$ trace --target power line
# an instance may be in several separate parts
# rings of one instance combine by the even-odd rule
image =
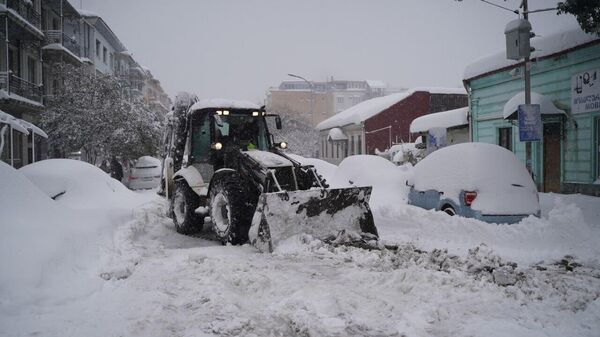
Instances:
[[[518,10],[514,10],[491,2],[486,0],[479,0],[490,5],[506,10],[518,15],[519,13],[519,11]]]

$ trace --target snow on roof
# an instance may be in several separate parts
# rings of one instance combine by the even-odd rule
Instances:
[[[432,94],[466,94],[465,88],[422,87],[418,87],[406,91],[381,97],[374,98],[360,103],[333,116],[320,123],[316,127],[317,130],[322,130],[334,127],[339,127],[351,124],[358,124],[376,115],[386,109],[410,96],[416,92],[428,92]]]
[[[410,133],[425,132],[432,128],[448,128],[468,124],[467,117],[468,107],[465,107],[457,109],[429,114],[417,118],[412,121],[410,125]]]
[[[81,16],[86,17],[99,17],[101,16],[96,13],[88,10],[81,9],[77,9],[78,12]]]
[[[374,98],[360,103],[333,116],[323,121],[316,126],[316,130],[321,130],[353,124],[358,124],[375,115],[408,97],[415,92],[411,90],[406,92],[394,94],[386,96]]]
[[[192,111],[210,108],[243,109],[260,109],[260,106],[254,103],[248,101],[238,100],[233,100],[216,98],[214,99],[207,99],[201,100],[192,105],[189,111]]]
[[[541,114],[566,114],[565,111],[558,109],[550,99],[545,96],[535,92],[531,92],[531,104],[539,104]],[[504,105],[503,114],[503,118],[506,119],[510,117],[517,112],[518,106],[525,103],[525,92],[520,92],[515,95]]]
[[[366,80],[367,84],[370,88],[386,88],[387,86],[388,85],[384,82],[380,80]]]
[[[532,46],[536,49],[531,56],[532,59],[550,55],[599,39],[596,35],[584,33],[578,26],[569,30],[539,38],[533,38],[531,42]],[[512,60],[506,59],[506,52],[502,50],[486,57],[480,59],[468,65],[463,72],[463,79],[470,79],[497,70],[517,64],[521,61]]]
[[[341,129],[336,127],[329,130],[328,139],[335,140],[333,141],[342,140],[347,140],[348,138],[343,132]]]
[[[431,94],[459,94],[466,95],[467,93],[465,89],[466,88],[460,87],[455,88],[439,87],[418,87],[411,89],[416,92],[420,91],[427,92]]]

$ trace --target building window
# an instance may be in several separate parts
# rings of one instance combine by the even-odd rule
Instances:
[[[103,61],[106,65],[107,63],[107,48],[105,47],[103,47]]]
[[[28,66],[28,81],[31,83],[36,84],[37,80],[37,64],[36,59],[29,57],[27,62]]]
[[[499,138],[498,139],[498,145],[499,145],[505,148],[510,151],[512,151],[513,147],[512,146],[512,127],[506,127],[504,128],[499,128],[498,131]]]
[[[9,70],[11,71],[18,76],[21,76],[20,70],[20,66],[19,57],[20,56],[19,49],[12,46],[9,46],[8,54],[9,62]]]
[[[344,97],[337,97],[337,103],[341,103],[340,104],[344,102]]]
[[[350,143],[350,155],[353,155],[355,153],[355,149],[354,146],[355,148],[354,136],[351,136]]]
[[[96,54],[97,58],[100,58],[100,53],[101,45],[99,40],[96,40]]]
[[[359,135],[357,137],[357,152],[355,153],[359,154],[362,154],[362,137],[363,136]]]

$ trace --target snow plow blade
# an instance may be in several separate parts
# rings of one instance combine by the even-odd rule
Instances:
[[[258,203],[249,232],[249,242],[263,252],[272,252],[278,242],[285,239],[298,234],[308,234],[319,239],[324,239],[336,235],[343,230],[366,233],[378,236],[371,211],[368,203],[372,187],[355,187],[354,188],[322,189],[265,193],[260,195]]]

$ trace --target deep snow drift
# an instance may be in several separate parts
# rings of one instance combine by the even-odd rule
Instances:
[[[22,310],[30,310],[39,305],[53,305],[80,298],[100,289],[104,283],[99,276],[107,257],[107,250],[112,249],[115,229],[133,217],[133,208],[149,200],[148,196],[134,194],[94,166],[73,160],[46,160],[17,170],[0,161],[0,255],[4,257],[0,261],[0,311],[4,316],[17,314]],[[66,192],[55,201],[49,198],[61,192]]]

